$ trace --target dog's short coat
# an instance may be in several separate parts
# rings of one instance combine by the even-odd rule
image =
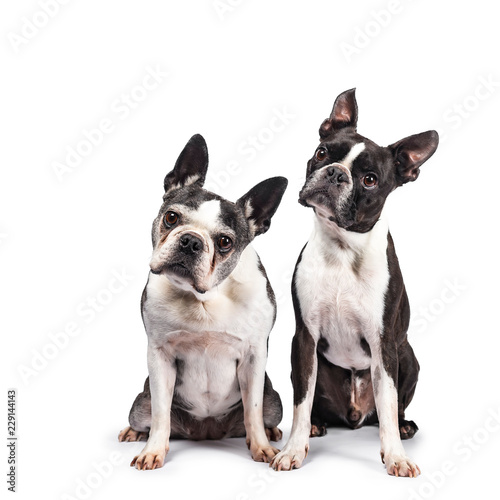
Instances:
[[[146,446],[131,464],[142,470],[161,467],[169,448],[169,438],[206,439],[245,436],[253,458],[257,461],[270,461],[278,450],[269,444],[269,439],[278,440],[282,434],[277,427],[282,415],[281,401],[265,372],[268,336],[276,318],[276,304],[273,292],[262,263],[250,244],[254,237],[267,231],[288,183],[283,176],[269,179],[257,185],[235,203],[202,189],[209,161],[205,140],[197,134],[189,141],[179,157],[173,170],[165,178],[163,203],[152,227],[153,250],[148,281],[142,296],[141,309],[148,340],[148,376],[143,391],[137,397],[128,416],[130,425],[119,434],[120,441],[148,440]]]
[[[386,198],[394,189],[417,178],[420,166],[434,153],[438,144],[438,134],[431,131],[408,137],[387,147],[381,147],[357,133],[357,106],[353,89],[338,96],[331,114],[320,126],[320,143],[307,166],[306,181],[298,199],[303,205],[312,207],[316,215],[313,233],[298,259],[293,279],[292,290],[296,321],[296,331],[292,344],[292,378],[294,393],[294,417],[291,435],[283,451],[274,458],[271,465],[278,471],[300,467],[308,451],[310,436],[325,435],[327,425],[345,425],[354,428],[378,422],[380,426],[381,454],[389,474],[415,477],[420,470],[406,455],[400,439],[411,438],[418,429],[414,422],[405,420],[405,410],[413,397],[418,377],[419,365],[407,338],[410,315],[409,304],[392,239],[382,213]]]

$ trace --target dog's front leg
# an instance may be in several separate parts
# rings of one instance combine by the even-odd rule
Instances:
[[[292,380],[294,395],[294,406],[292,430],[288,441],[284,448],[274,459],[271,465],[275,470],[289,470],[300,467],[309,450],[309,439],[311,428],[311,413],[315,390],[317,375],[317,340],[313,337],[304,323],[300,320],[297,325],[297,329],[292,344]]]
[[[176,376],[175,358],[167,353],[163,349],[148,345],[147,357],[151,397],[152,422],[148,440],[145,447],[139,455],[135,457],[131,464],[140,470],[150,470],[162,467],[169,447],[171,408]]]
[[[403,477],[417,477],[420,473],[419,467],[407,457],[400,438],[398,419],[398,396],[397,389],[398,357],[395,343],[386,338],[382,340],[385,346],[372,346],[372,359],[371,372],[376,406],[379,422],[382,461],[385,463],[388,474]]]
[[[261,462],[270,462],[279,450],[270,445],[265,431],[263,415],[263,399],[265,375],[265,368],[267,357],[266,345],[257,348],[253,348],[244,358],[239,361],[237,370],[244,411],[244,422],[246,433],[246,441],[251,453],[253,460]]]

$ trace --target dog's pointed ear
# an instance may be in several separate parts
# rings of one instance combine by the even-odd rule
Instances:
[[[439,136],[436,131],[433,130],[413,135],[403,139],[389,146],[388,147],[392,154],[394,159],[398,184],[402,185],[410,181],[416,180],[420,172],[420,166],[432,156],[438,147],[439,140]]]
[[[358,110],[355,95],[355,87],[340,94],[335,101],[330,117],[324,120],[319,130],[320,138],[323,139],[335,131],[347,127],[354,127],[356,130],[358,115]]]
[[[173,189],[197,183],[201,187],[204,183],[208,166],[208,152],[206,143],[204,139],[201,135],[197,134],[192,136],[180,154],[176,162],[173,170],[165,176],[164,185],[165,193]]]
[[[280,203],[289,181],[283,177],[274,177],[261,182],[255,186],[247,193],[239,199],[236,203],[243,211],[248,221],[254,237],[264,233],[269,229],[271,220],[277,209]]]

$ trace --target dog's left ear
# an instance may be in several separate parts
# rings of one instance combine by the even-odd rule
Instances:
[[[206,143],[204,139],[200,134],[195,134],[188,142],[180,154],[172,171],[168,173],[164,180],[164,185],[165,193],[173,189],[197,183],[201,187],[204,183],[208,166],[208,152]]]
[[[289,181],[283,177],[274,177],[261,182],[255,186],[246,194],[239,199],[236,203],[243,211],[252,229],[254,237],[264,233],[269,229],[271,220],[277,209],[280,203]]]
[[[336,99],[332,111],[329,118],[325,119],[320,128],[319,133],[322,140],[333,132],[346,127],[357,127],[358,111],[355,95],[355,88],[342,92]]]
[[[398,185],[402,185],[410,181],[416,180],[420,172],[420,166],[432,156],[438,147],[439,139],[439,135],[435,130],[425,132],[410,136],[393,144],[388,147],[392,154],[395,162]]]

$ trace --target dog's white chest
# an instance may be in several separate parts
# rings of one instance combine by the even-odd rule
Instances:
[[[389,280],[389,276],[386,251],[387,247],[387,226],[380,221],[369,234],[338,234],[345,239],[326,238],[323,228],[316,228],[302,255],[296,277],[296,288],[304,323],[316,340],[322,339],[320,346],[325,357],[334,364],[347,369],[367,369],[370,365],[370,356],[368,346],[378,344],[382,330],[384,309],[384,300]]]
[[[220,332],[194,332],[181,331],[169,334],[169,347],[175,354],[177,361],[177,368],[176,393],[183,401],[194,416],[201,418],[221,415],[231,406],[237,403],[241,398],[240,390],[237,378],[237,366],[247,347],[245,340]]]
[[[199,301],[191,292],[180,291],[163,278],[151,274],[147,289],[147,296],[144,317],[150,344],[169,352],[177,364],[176,395],[183,400],[188,411],[196,417],[220,416],[241,399],[237,370],[239,364],[265,345],[273,323],[274,307],[268,295],[266,278],[257,268],[257,255],[248,246],[236,270],[220,287],[209,294],[204,302]],[[265,358],[256,357],[255,368],[265,370]]]

